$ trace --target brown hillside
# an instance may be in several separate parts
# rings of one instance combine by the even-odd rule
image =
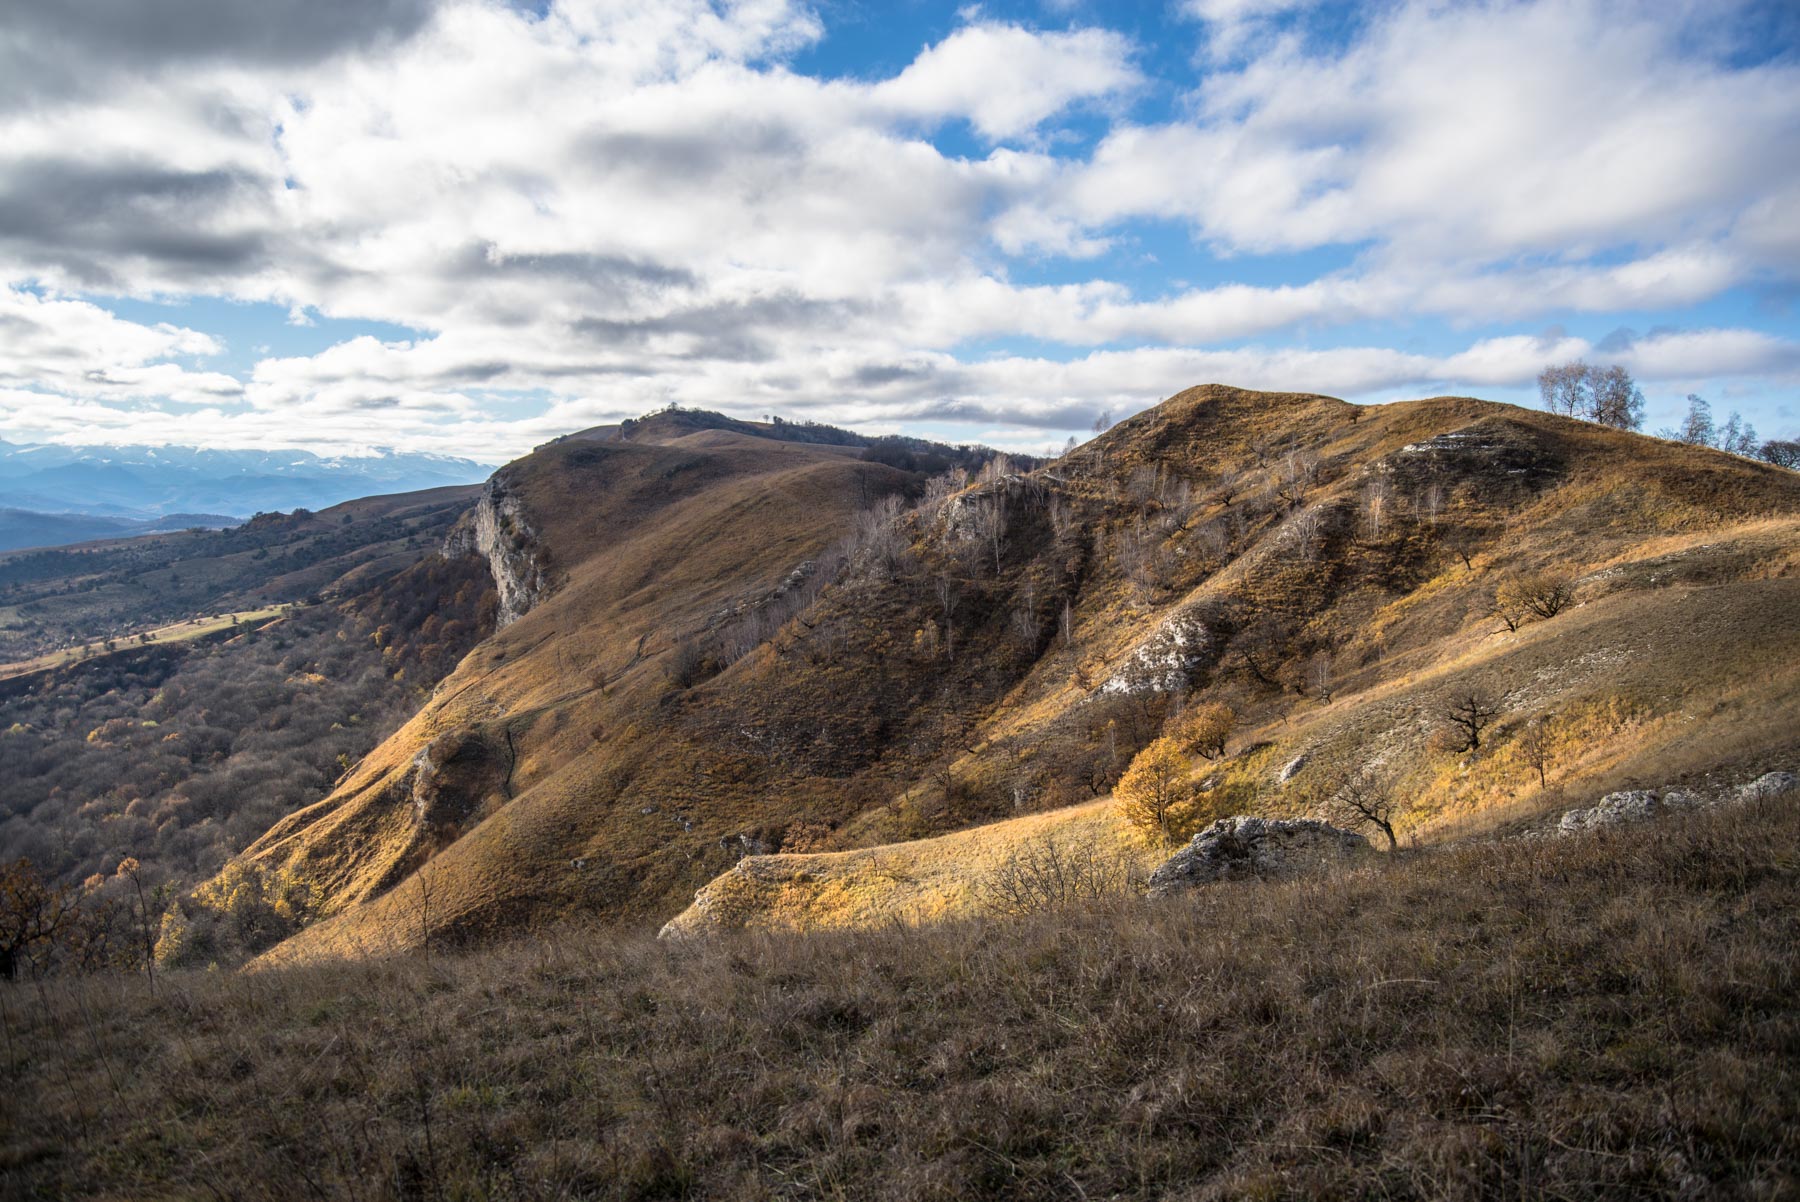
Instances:
[[[490,933],[573,912],[648,924],[680,912],[694,891],[748,853],[802,854],[895,843],[1104,797],[1139,749],[1196,700],[1224,701],[1242,718],[1223,761],[1192,761],[1200,806],[1293,813],[1317,805],[1306,771],[1278,786],[1274,771],[1300,753],[1379,766],[1405,800],[1402,832],[1423,837],[1545,810],[1635,777],[1659,782],[1749,771],[1795,745],[1800,475],[1738,458],[1464,397],[1360,408],[1329,398],[1211,387],[1182,393],[1042,469],[929,492],[897,514],[878,503],[920,480],[861,458],[857,449],[780,439],[791,429],[673,414],[557,442],[502,471],[496,486],[511,515],[493,523],[548,595],[469,656],[420,715],[357,768],[332,797],[276,827],[247,854],[315,881],[338,913],[277,950],[281,958],[339,954]],[[1578,582],[1574,609],[1503,634],[1490,609],[1498,586],[1518,571],[1558,572]],[[1480,752],[1452,752],[1432,738],[1450,693],[1472,687],[1495,693],[1501,712]],[[1533,717],[1550,725],[1555,747],[1546,788],[1520,765],[1516,733]],[[856,532],[846,566],[801,569]]]

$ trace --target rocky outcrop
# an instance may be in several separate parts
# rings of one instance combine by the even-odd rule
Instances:
[[[1727,804],[1740,804],[1783,797],[1800,789],[1800,774],[1776,770],[1712,798],[1684,788],[1668,788],[1660,790],[1626,790],[1604,796],[1594,806],[1566,811],[1556,825],[1556,834],[1568,835],[1592,829],[1652,820],[1664,813],[1685,811]]]
[[[1280,820],[1240,815],[1221,819],[1195,835],[1191,842],[1154,870],[1149,881],[1150,896],[1160,896],[1202,884],[1248,877],[1284,877],[1373,853],[1365,837],[1314,819]]]
[[[496,626],[502,628],[524,616],[550,589],[543,550],[518,498],[501,473],[496,473],[488,482],[473,512],[448,534],[442,553],[447,557],[470,554],[486,558],[499,598]]]
[[[514,757],[509,737],[503,729],[495,736],[464,728],[440,735],[425,746],[412,760],[411,801],[419,824],[441,832],[458,832],[492,800],[510,797],[510,780]]]
[[[1558,833],[1569,834],[1593,828],[1645,821],[1654,817],[1663,808],[1656,792],[1648,790],[1626,790],[1607,795],[1592,807],[1571,810],[1564,814],[1558,824]]]
[[[1100,686],[1100,693],[1134,696],[1156,693],[1182,693],[1192,686],[1197,673],[1217,660],[1222,643],[1208,624],[1208,615],[1199,610],[1185,610],[1166,619],[1127,656],[1121,667]]]
[[[1738,802],[1749,802],[1779,798],[1800,791],[1800,775],[1790,771],[1773,771],[1741,786],[1733,792],[1732,799]]]

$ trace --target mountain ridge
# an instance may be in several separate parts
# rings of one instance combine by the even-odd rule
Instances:
[[[748,850],[847,850],[934,835],[1106,795],[1136,754],[1194,701],[1216,699],[1241,715],[1233,754],[1189,779],[1212,803],[1302,813],[1320,799],[1268,783],[1307,738],[1335,754],[1356,746],[1390,758],[1409,795],[1403,829],[1425,835],[1548,803],[1520,782],[1507,753],[1527,720],[1554,721],[1569,744],[1560,799],[1578,801],[1659,757],[1670,778],[1764,757],[1798,686],[1784,667],[1748,685],[1765,659],[1800,649],[1792,624],[1774,623],[1756,648],[1741,637],[1745,621],[1790,603],[1800,477],[1774,467],[1469,397],[1358,407],[1327,397],[1203,386],[1177,395],[1046,466],[935,485],[828,445],[781,442],[712,426],[623,440],[608,433],[553,442],[496,474],[517,497],[548,586],[532,607],[465,658],[428,705],[326,800],[285,820],[244,854],[247,862],[315,881],[333,915],[271,953],[274,962],[493,936],[571,915],[658,926]],[[1511,574],[1548,569],[1576,578],[1582,602],[1567,615],[1494,638],[1493,592]],[[1430,745],[1442,693],[1496,687],[1508,701],[1492,755],[1457,757]],[[1682,630],[1697,649],[1680,698],[1655,686],[1668,663],[1630,655],[1642,630]],[[1709,749],[1681,713],[1735,705],[1740,733]],[[1717,620],[1686,619],[1686,597],[1699,597]]]

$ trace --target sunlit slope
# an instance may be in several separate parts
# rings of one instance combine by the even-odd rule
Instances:
[[[746,590],[771,590],[843,532],[865,497],[895,487],[898,474],[827,449],[741,441],[696,452],[655,444],[611,446],[575,441],[548,448],[508,469],[554,586],[546,599],[467,658],[417,717],[362,762],[329,798],[280,824],[246,853],[263,863],[295,870],[320,887],[337,910],[382,897],[429,859],[438,888],[432,925],[504,905],[509,895],[576,905],[584,899],[556,897],[569,884],[568,861],[592,840],[605,840],[616,805],[595,805],[606,766],[593,750],[659,702],[673,643]],[[438,750],[436,789],[418,783],[430,747]]]
[[[1425,837],[1579,800],[1624,780],[1743,770],[1793,747],[1795,571],[1800,475],[1730,456],[1465,397],[1356,408],[1331,398],[1207,387],[1180,394],[1044,468],[923,496],[892,520],[866,521],[848,565],[792,616],[770,598],[886,492],[923,482],[857,459],[854,449],[782,442],[718,425],[600,430],[550,447],[508,469],[557,584],[536,609],[474,652],[421,715],[320,805],[270,833],[253,854],[304,869],[341,909],[278,954],[329,954],[484,934],[572,914],[659,925],[745,854],[810,854],[896,844],[1103,798],[1137,752],[1188,704],[1221,700],[1241,716],[1226,760],[1193,763],[1193,786],[1227,790],[1235,808],[1290,814],[1308,806],[1304,775],[1282,786],[1275,771],[1303,750],[1380,760],[1408,795],[1402,831]],[[1577,605],[1551,619],[1506,632],[1491,611],[1497,586],[1514,574],[1538,570],[1575,581]],[[1446,695],[1467,686],[1495,691],[1504,704],[1489,749],[1461,757],[1431,745]],[[1543,788],[1505,750],[1533,716],[1558,723],[1557,765]],[[674,671],[680,648],[713,648],[734,646],[696,672]],[[970,889],[934,885],[920,906],[954,909]],[[883,899],[869,913],[906,911],[917,900]],[[775,615],[747,641],[741,619]]]

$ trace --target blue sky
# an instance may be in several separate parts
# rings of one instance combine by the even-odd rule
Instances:
[[[285,0],[230,11],[194,0],[76,0],[20,14],[0,59],[0,439],[432,450],[494,461],[564,432],[673,402],[1044,449],[1195,383],[1219,382],[1381,401],[1453,391],[1530,404],[1541,368],[1578,357],[1627,365],[1648,396],[1651,429],[1674,423],[1689,391],[1745,414],[1768,437],[1800,434],[1800,222],[1800,18],[1790,3],[1229,0],[955,4],[565,0],[514,8],[481,0],[371,0],[348,11]]]

